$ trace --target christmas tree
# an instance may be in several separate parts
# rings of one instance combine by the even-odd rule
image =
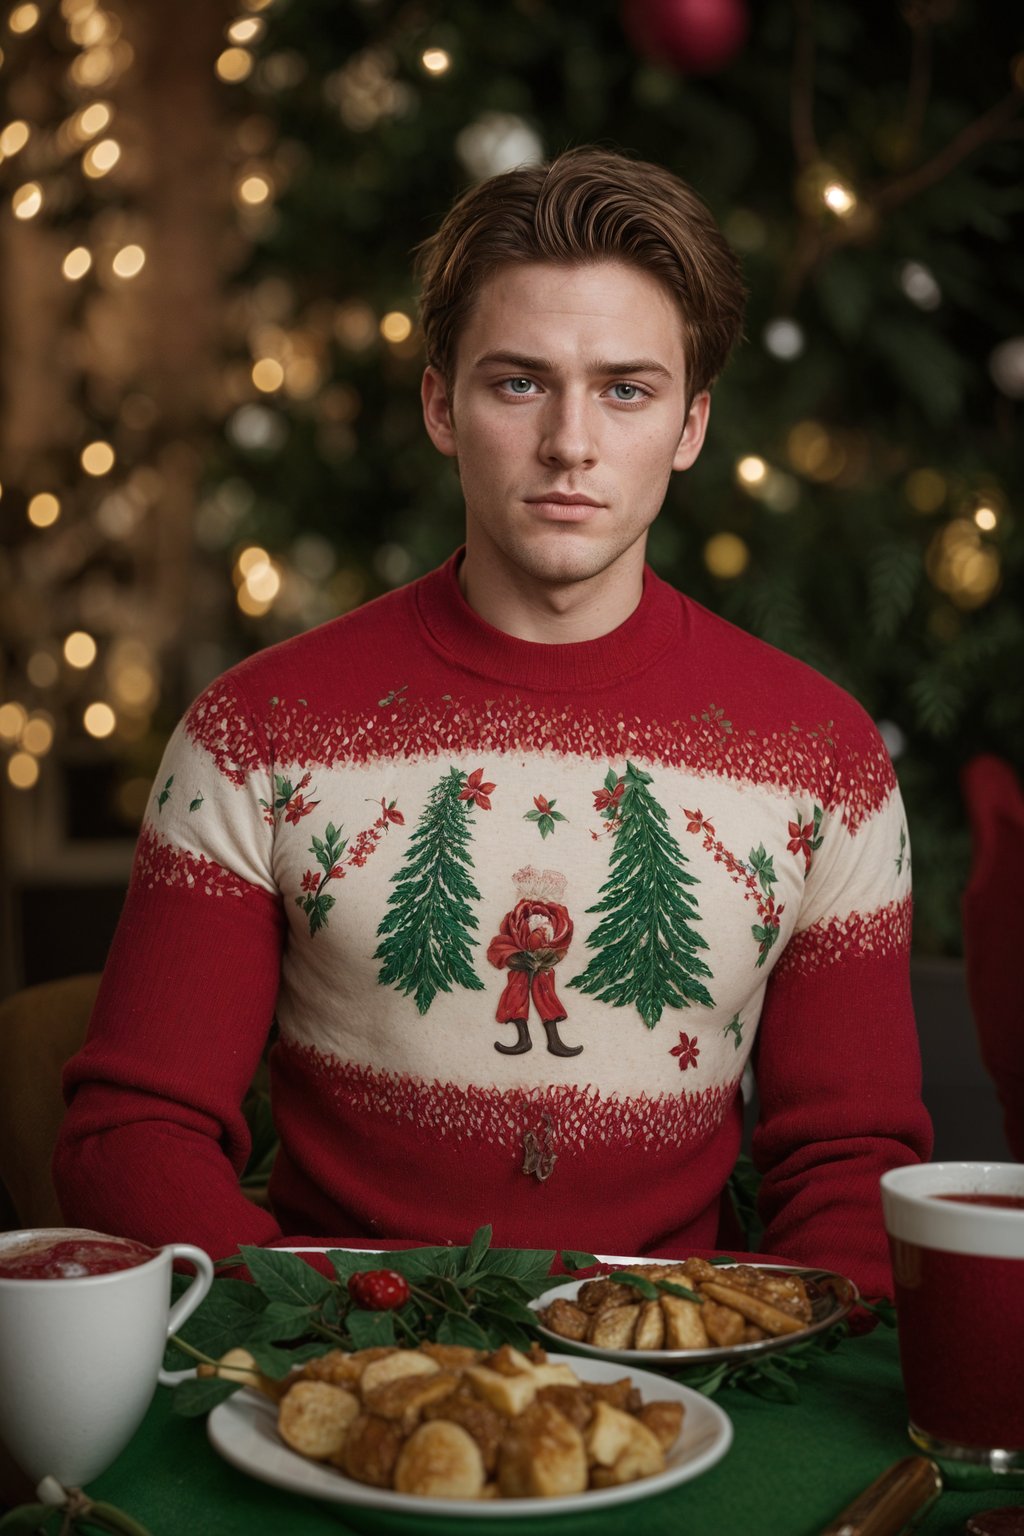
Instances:
[[[685,868],[686,860],[667,826],[667,814],[649,789],[653,777],[628,763],[619,796],[606,784],[606,815],[613,840],[610,877],[602,887],[603,899],[588,911],[606,914],[587,941],[595,952],[585,970],[568,983],[616,1007],[635,1006],[649,1029],[656,1025],[666,1007],[681,1008],[696,1002],[713,1008],[713,998],[699,977],[712,978],[710,967],[695,952],[708,946],[692,924],[700,919],[695,901],[686,888],[699,883]]]
[[[394,986],[406,995],[414,994],[418,1011],[425,1015],[439,989],[449,993],[454,985],[481,991],[484,986],[473,969],[471,951],[479,942],[469,934],[479,926],[470,903],[481,899],[470,873],[472,866],[469,850],[474,805],[489,809],[488,792],[494,785],[479,788],[480,779],[454,767],[433,786],[410,839],[405,862],[392,878],[396,888],[389,900],[389,909],[377,931],[384,936],[374,956],[383,961],[379,977],[381,984]]]

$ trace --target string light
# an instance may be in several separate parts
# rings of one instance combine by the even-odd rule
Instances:
[[[926,571],[934,586],[948,595],[955,606],[965,611],[978,608],[991,598],[999,585],[1001,574],[1000,560],[997,552],[984,542],[974,520],[959,516],[943,526],[932,539],[925,556]]]
[[[408,315],[400,311],[390,311],[382,317],[379,328],[381,334],[389,343],[396,344],[402,343],[410,337],[413,329],[413,323]]]
[[[451,56],[445,49],[436,47],[425,49],[421,56],[421,65],[428,74],[438,76],[447,72],[451,66]]]
[[[281,363],[276,358],[264,357],[257,360],[254,364],[251,371],[252,381],[256,388],[265,393],[273,393],[280,389],[285,380],[285,371]]]
[[[15,217],[20,220],[28,220],[36,216],[43,206],[43,192],[39,183],[33,181],[24,184],[16,189],[12,197],[12,209]]]
[[[54,738],[54,730],[52,718],[44,712],[37,712],[29,717],[21,733],[20,744],[26,751],[37,757],[45,755],[51,748]]]
[[[222,51],[215,63],[215,71],[219,78],[227,83],[238,83],[247,79],[252,72],[254,65],[253,55],[244,48],[233,46]]]
[[[265,23],[262,19],[255,17],[242,17],[229,24],[226,30],[226,35],[229,41],[237,45],[243,45],[256,43],[260,41],[265,31]]]
[[[98,650],[96,643],[92,636],[84,631],[73,631],[66,637],[63,648],[64,657],[68,664],[76,669],[83,670],[92,665],[96,658]]]
[[[904,483],[904,494],[913,511],[926,515],[936,512],[945,501],[948,491],[946,479],[934,468],[924,467],[913,471],[908,475]]]
[[[73,121],[76,133],[85,138],[91,138],[105,129],[112,120],[113,114],[111,107],[106,102],[93,102],[79,112]]]
[[[94,701],[87,706],[82,717],[84,727],[88,734],[98,739],[106,738],[112,734],[117,724],[117,718],[113,709],[107,703],[100,701]]]
[[[66,256],[62,264],[62,275],[70,281],[77,281],[87,274],[92,265],[92,254],[85,246],[79,246],[72,249]]]
[[[28,142],[30,135],[30,130],[28,124],[22,120],[16,119],[6,125],[0,133],[0,154],[9,158],[20,152]]]
[[[257,207],[267,202],[271,197],[273,188],[271,183],[265,175],[258,173],[252,173],[245,176],[239,183],[236,190],[237,200],[244,205],[252,207]]]
[[[82,171],[92,179],[98,179],[112,170],[121,157],[121,147],[114,138],[107,138],[99,141],[88,149],[82,159]]]
[[[57,497],[47,491],[35,494],[29,501],[26,510],[29,523],[38,528],[46,528],[51,526],[58,520],[61,510],[60,503]]]
[[[27,721],[27,712],[23,706],[16,701],[8,701],[0,705],[0,739],[9,742],[13,742],[18,740]]]
[[[23,35],[29,32],[38,24],[40,17],[40,10],[38,5],[30,3],[16,5],[8,17],[8,24],[9,30],[17,35]]]
[[[989,532],[994,530],[999,522],[997,509],[985,504],[977,506],[973,514],[973,520],[977,527],[983,531]]]
[[[26,751],[16,751],[10,758],[7,765],[7,772],[9,780],[14,788],[27,790],[33,787],[38,781],[40,774],[39,764],[36,758]]]
[[[108,442],[97,440],[87,445],[82,451],[80,457],[81,464],[86,473],[95,477],[100,477],[106,474],[113,468],[116,458],[113,448]]]
[[[827,208],[839,218],[848,218],[856,211],[858,201],[856,195],[849,186],[838,180],[832,180],[827,183],[822,192],[822,200]]]
[[[123,279],[129,279],[141,272],[146,260],[146,254],[143,248],[137,244],[129,244],[118,251],[112,260],[112,269],[116,276]]]
[[[764,481],[768,473],[768,467],[764,459],[755,455],[746,455],[737,462],[735,471],[737,480],[743,487],[753,487]]]
[[[749,548],[743,539],[733,533],[721,533],[713,536],[706,543],[703,551],[705,563],[711,574],[723,579],[733,579],[741,574],[747,567],[750,557]]]
[[[58,680],[60,673],[58,663],[49,651],[40,650],[32,653],[26,665],[26,674],[33,686],[42,689],[54,686]]]

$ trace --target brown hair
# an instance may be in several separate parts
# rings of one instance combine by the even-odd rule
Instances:
[[[457,342],[482,285],[503,264],[532,262],[576,265],[611,259],[630,263],[659,279],[673,296],[683,319],[688,398],[714,384],[741,333],[746,296],[738,261],[706,206],[688,185],[661,167],[607,151],[583,148],[566,152],[547,165],[528,165],[497,175],[467,190],[453,205],[436,233],[419,247],[420,311],[428,361],[452,388]]]

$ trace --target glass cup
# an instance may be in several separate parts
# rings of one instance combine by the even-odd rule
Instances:
[[[1024,1164],[947,1161],[892,1170],[881,1178],[882,1201],[893,1264],[900,1356],[910,1418],[909,1436],[920,1449],[939,1459],[976,1463],[1007,1471],[1024,1467]]]
[[[0,1438],[13,1460],[34,1483],[51,1474],[64,1484],[78,1487],[96,1477],[116,1459],[144,1418],[159,1381],[172,1385],[182,1374],[162,1372],[161,1365],[166,1340],[202,1302],[213,1280],[213,1263],[205,1251],[187,1244],[171,1244],[154,1251],[152,1258],[130,1268],[66,1278],[0,1278]],[[27,1246],[55,1244],[70,1239],[99,1239],[117,1244],[117,1239],[79,1229],[33,1229],[0,1234],[0,1262]],[[198,1273],[172,1308],[170,1304],[172,1265],[177,1259],[191,1263]]]

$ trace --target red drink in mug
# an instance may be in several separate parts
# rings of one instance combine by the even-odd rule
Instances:
[[[911,1439],[930,1455],[1007,1469],[1024,1467],[1024,1165],[950,1161],[889,1171],[881,1180],[883,1207],[893,1263],[901,1364],[908,1402]]]

